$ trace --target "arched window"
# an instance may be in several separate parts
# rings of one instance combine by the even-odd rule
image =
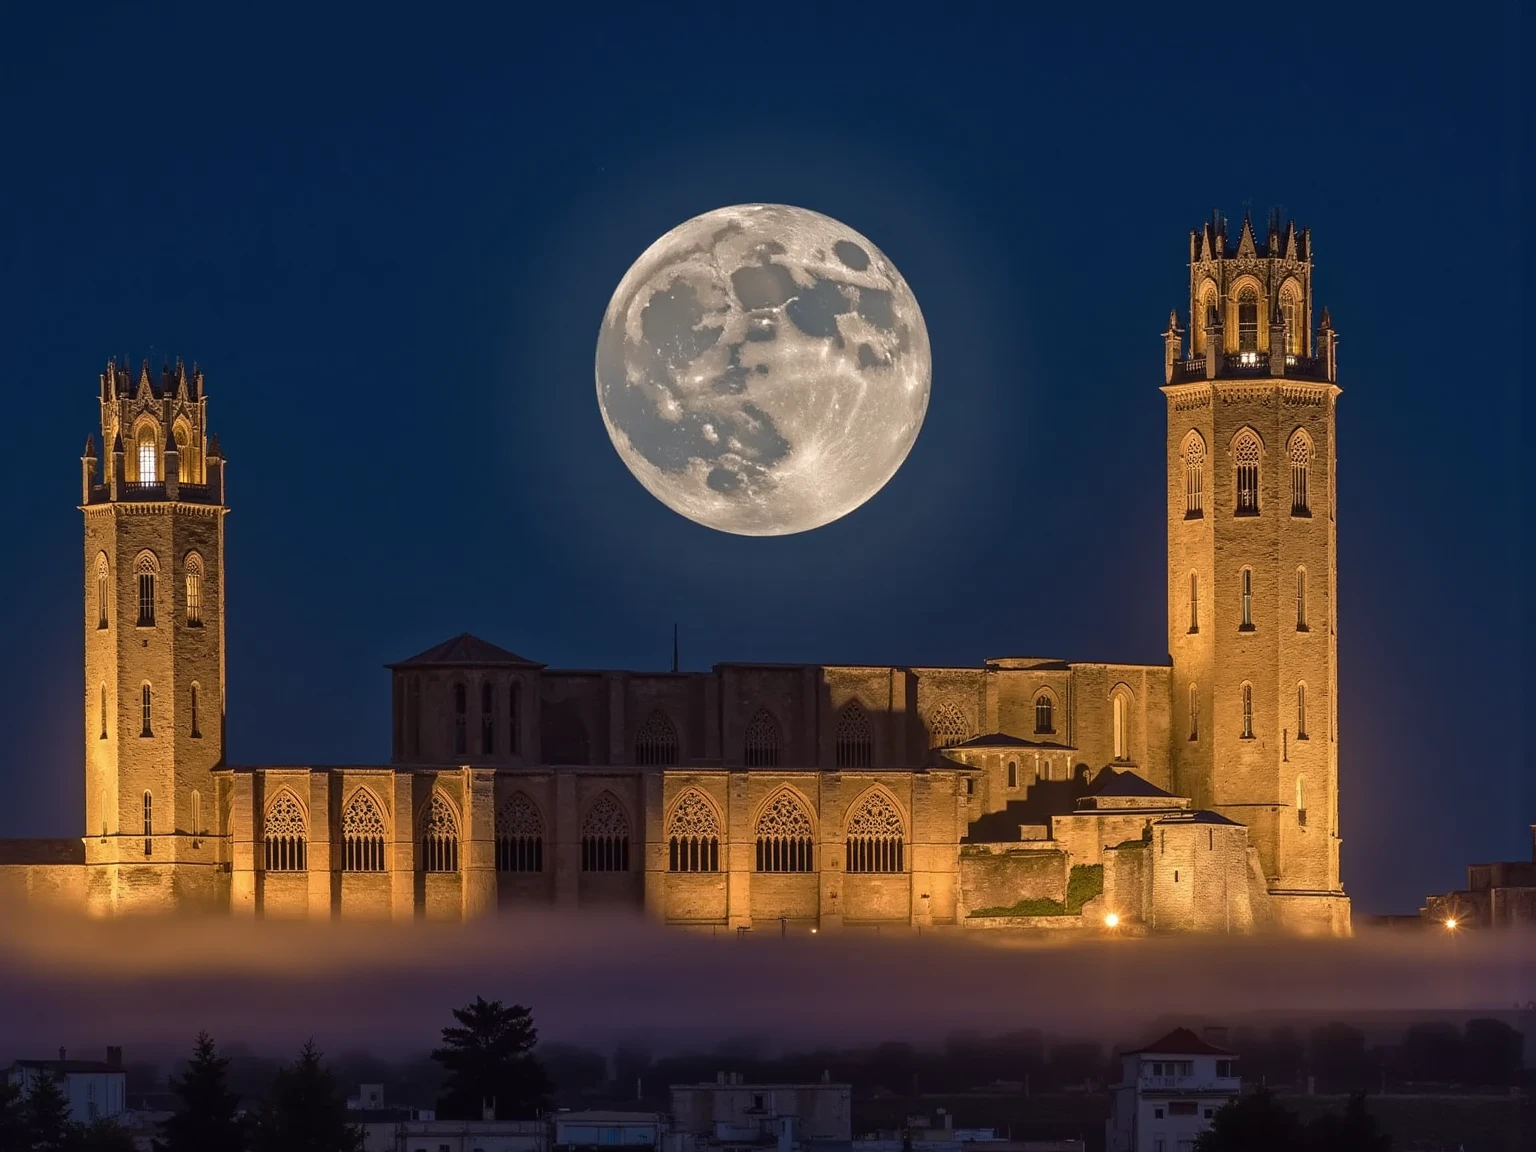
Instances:
[[[1296,734],[1298,740],[1308,740],[1307,725],[1306,692],[1306,684],[1302,682],[1297,685],[1296,707],[1297,711],[1296,720]]]
[[[191,469],[192,463],[191,456],[188,450],[188,435],[185,426],[178,425],[173,428],[173,437],[178,455],[178,483],[189,483],[191,479]]]
[[[857,700],[850,700],[838,713],[835,730],[835,765],[841,768],[868,768],[872,762],[872,728],[867,714]]]
[[[307,818],[303,807],[291,792],[285,789],[279,792],[267,809],[263,822],[263,849],[265,870],[269,872],[302,872],[307,870]]]
[[[108,697],[107,686],[104,681],[100,687],[100,739],[107,740],[109,735],[108,726]]]
[[[636,733],[634,748],[634,764],[644,766],[660,766],[676,764],[679,756],[679,741],[675,727],[669,717],[659,709],[653,709],[641,724]]]
[[[110,579],[109,565],[105,555],[100,555],[97,560],[96,573],[96,590],[98,614],[98,629],[105,629],[109,627]]]
[[[847,823],[846,842],[847,857],[846,870],[853,873],[898,873],[904,871],[904,822],[894,803],[883,793],[876,791],[868,794],[853,811]]]
[[[454,708],[454,724],[453,747],[454,754],[461,756],[467,752],[467,691],[464,683],[454,684],[453,694]]]
[[[1240,602],[1241,616],[1240,630],[1250,630],[1254,628],[1252,612],[1253,596],[1252,569],[1244,567],[1240,572]]]
[[[1189,575],[1189,623],[1188,630],[1189,634],[1195,634],[1199,632],[1199,582],[1198,573],[1191,571]]]
[[[191,804],[191,826],[190,830],[193,836],[200,836],[203,832],[201,800],[200,790],[193,789],[190,796]]]
[[[1287,283],[1282,290],[1280,297],[1280,310],[1282,321],[1285,327],[1285,354],[1292,356],[1300,355],[1302,351],[1302,327],[1299,295],[1293,284]]]
[[[152,793],[147,790],[143,794],[143,849],[145,857],[152,855],[153,845],[152,839],[153,835],[153,808]]]
[[[1301,632],[1309,631],[1307,620],[1307,577],[1305,568],[1298,567],[1296,575],[1297,579],[1296,592],[1296,631]]]
[[[152,554],[146,553],[141,555],[136,565],[138,588],[138,627],[154,627],[156,618],[155,602],[157,565]]]
[[[1191,681],[1188,690],[1189,734],[1190,741],[1198,740],[1199,726],[1199,707],[1197,685]]]
[[[494,719],[495,713],[494,686],[490,681],[482,682],[481,699],[481,753],[485,756],[493,755],[495,750],[495,734]]]
[[[1237,298],[1238,352],[1256,352],[1258,348],[1258,322],[1259,304],[1257,290],[1250,285],[1246,285],[1239,290]]]
[[[696,789],[688,789],[678,801],[668,822],[669,872],[717,872],[719,868],[720,823],[713,807]]]
[[[368,792],[358,789],[347,804],[342,817],[343,872],[384,872],[385,825],[376,802]]]
[[[137,478],[140,483],[152,484],[158,481],[157,433],[153,425],[145,424],[140,427],[136,434],[136,446],[138,474]]]
[[[1203,466],[1206,453],[1205,443],[1198,433],[1193,432],[1187,437],[1184,454],[1184,461],[1186,486],[1186,519],[1203,518]]]
[[[426,873],[451,873],[459,871],[459,836],[457,820],[452,807],[441,792],[434,790],[424,814],[421,838],[421,868]]]
[[[521,729],[521,682],[514,681],[510,684],[508,694],[509,712],[508,716],[509,724],[509,754],[518,755],[521,751],[520,739]]]
[[[964,714],[958,706],[951,702],[946,701],[935,705],[931,710],[928,717],[928,725],[930,737],[930,748],[945,748],[960,744],[971,738],[972,732]]]
[[[543,821],[537,809],[527,795],[519,791],[509,796],[497,812],[496,823],[497,871],[512,873],[542,873],[544,826]]]
[[[1295,798],[1296,818],[1299,826],[1306,827],[1307,806],[1304,776],[1298,775],[1296,779],[1295,790]]]
[[[1116,760],[1129,760],[1128,719],[1126,713],[1126,696],[1118,691],[1113,697],[1112,710],[1114,756]]]
[[[581,837],[581,872],[627,872],[629,868],[630,842],[630,824],[624,810],[610,792],[604,791],[590,805],[582,822]]]
[[[1200,290],[1198,301],[1192,321],[1192,339],[1195,355],[1200,356],[1208,353],[1206,329],[1217,323],[1216,290],[1212,282],[1206,281]]]
[[[202,627],[202,593],[203,565],[200,557],[195,553],[188,556],[185,565],[186,619],[188,627]]]
[[[743,764],[748,767],[778,767],[782,740],[778,722],[766,708],[760,708],[748,724],[745,731]]]
[[[1007,788],[1014,789],[1018,787],[1018,766],[1016,761],[1010,760],[1007,764]]]
[[[1252,689],[1251,684],[1244,682],[1241,687],[1242,730],[1240,735],[1244,739],[1252,739],[1254,735],[1253,724]]]
[[[1257,436],[1250,432],[1244,432],[1234,444],[1234,459],[1236,467],[1236,493],[1235,514],[1241,516],[1258,515],[1260,510],[1259,494],[1261,446]]]
[[[1309,517],[1310,513],[1308,490],[1308,473],[1311,451],[1311,445],[1304,433],[1298,432],[1292,439],[1290,446],[1292,508],[1292,516]]]
[[[152,692],[151,685],[145,681],[141,686],[141,737],[149,737],[153,736],[152,727]]]
[[[759,815],[755,828],[756,846],[756,871],[761,872],[809,872],[814,871],[812,822],[804,806],[792,792],[782,789],[772,798]]]
[[[199,711],[199,685],[194,681],[190,686],[190,737],[195,738],[201,738]]]

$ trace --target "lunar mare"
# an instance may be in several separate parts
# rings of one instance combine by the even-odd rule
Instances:
[[[637,259],[613,293],[598,336],[595,371],[599,406],[614,448],[641,484],[671,509],[705,526],[742,535],[780,535],[813,530],[853,511],[884,487],[906,458],[924,421],[930,390],[931,358],[926,326],[910,287],[887,257],[864,236],[830,217],[799,207],[754,204],[723,208],[690,219],[659,238]]]

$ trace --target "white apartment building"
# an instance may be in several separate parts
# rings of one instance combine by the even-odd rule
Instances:
[[[1107,1126],[1106,1152],[1192,1152],[1197,1137],[1209,1128],[1216,1111],[1242,1092],[1235,1054],[1205,1040],[1185,1028],[1178,1028],[1148,1046],[1121,1054],[1122,1065],[1120,1081],[1112,1086],[1112,1110]]]

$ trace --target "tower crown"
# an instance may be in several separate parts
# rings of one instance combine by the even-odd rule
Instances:
[[[206,397],[203,374],[194,364],[190,369],[179,359],[153,373],[146,358],[136,372],[112,358],[100,376],[99,401],[104,457],[98,474],[94,452],[82,457],[82,505],[127,501],[171,501],[222,505],[224,464],[216,448],[210,452],[207,445]]]

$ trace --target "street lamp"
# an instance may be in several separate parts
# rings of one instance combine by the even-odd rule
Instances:
[[[1113,929],[1119,925],[1120,919],[1117,913],[1111,912],[1105,915],[1104,920],[1106,927]]]

